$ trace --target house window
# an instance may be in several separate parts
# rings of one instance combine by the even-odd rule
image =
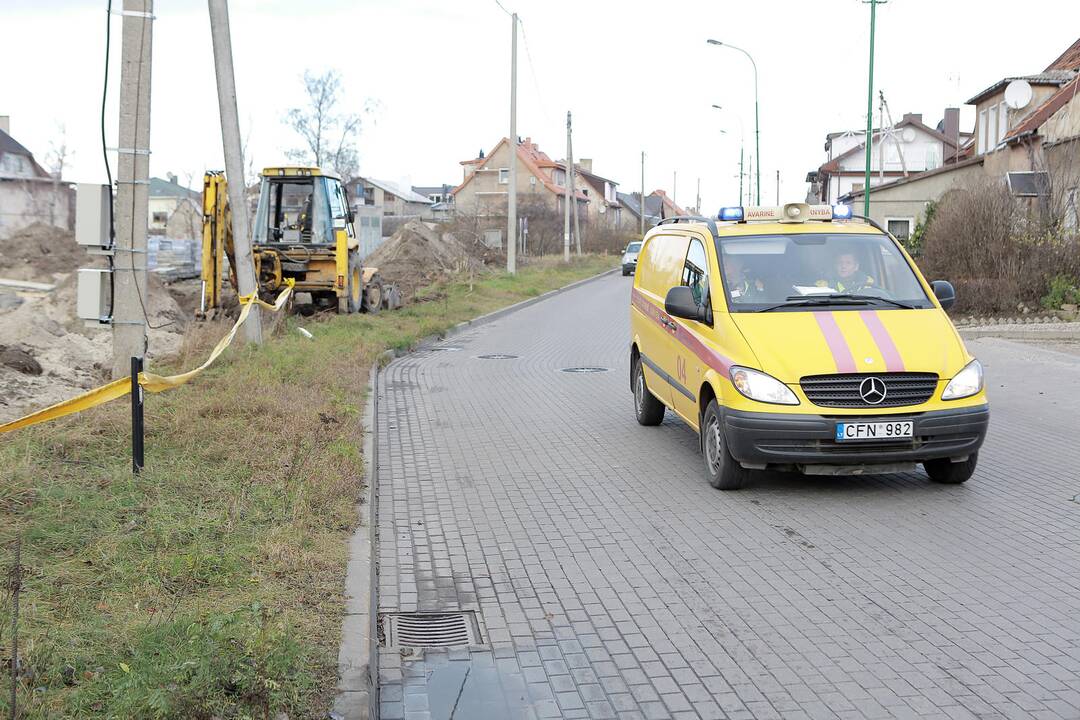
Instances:
[[[939,152],[940,148],[936,145],[927,146],[926,152],[925,169],[930,170],[940,167],[941,161]]]
[[[500,184],[509,184],[509,168],[499,168],[498,183]]]
[[[536,177],[532,174],[529,179],[530,186],[535,186],[536,184]]]
[[[864,184],[862,183],[853,183],[851,190],[852,192],[864,190]]]
[[[1006,175],[1007,185],[1012,195],[1019,197],[1036,197],[1049,195],[1049,177],[1047,172],[1008,172]]]
[[[887,231],[902,242],[906,242],[910,237],[914,222],[914,218],[886,218]]]
[[[168,218],[167,212],[154,212],[152,221],[155,223],[162,224],[167,222]]]
[[[1064,217],[1064,224],[1067,229],[1073,231],[1080,229],[1080,188],[1074,187],[1068,190],[1066,194]]]
[[[990,106],[987,115],[987,152],[993,151],[996,148],[998,140],[997,126],[998,112],[998,104]]]
[[[998,105],[998,116],[996,141],[999,145],[1003,141],[1008,129],[1008,109],[1006,104],[1003,102]]]
[[[978,123],[977,154],[983,154],[987,152],[987,110],[981,110],[978,115]]]

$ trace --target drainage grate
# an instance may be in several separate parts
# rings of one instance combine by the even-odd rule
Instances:
[[[409,613],[387,614],[382,616],[384,644],[390,647],[445,647],[475,645],[480,644],[478,629],[474,612],[457,613]]]
[[[476,356],[480,359],[499,360],[515,359],[519,356],[508,354],[487,354],[485,355]]]
[[[562,369],[562,372],[571,373],[599,373],[608,371],[608,368],[600,367],[582,366],[584,367],[571,367]]]

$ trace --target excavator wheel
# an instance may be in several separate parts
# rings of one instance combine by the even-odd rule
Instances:
[[[364,304],[365,292],[362,277],[362,272],[361,261],[356,253],[350,253],[349,262],[349,267],[347,279],[347,286],[346,309],[349,314],[360,312]]]
[[[381,277],[377,274],[370,278],[365,288],[364,296],[365,298],[364,308],[367,313],[374,314],[378,313],[383,307],[384,297],[384,289]]]

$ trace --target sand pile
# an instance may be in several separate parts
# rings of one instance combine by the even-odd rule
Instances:
[[[38,224],[0,242],[0,277],[57,284],[52,292],[32,292],[0,288],[0,340],[6,356],[31,359],[41,368],[38,375],[30,362],[0,363],[0,422],[13,419],[33,409],[58,402],[107,381],[111,354],[111,329],[88,328],[76,316],[77,268],[91,266],[90,256],[75,243],[71,232]],[[150,358],[167,356],[179,350],[188,316],[152,272],[149,278],[147,314],[151,325],[160,327],[148,330]]]
[[[490,251],[482,246],[475,246],[461,242],[451,233],[443,232],[438,224],[413,220],[404,225],[364,260],[365,265],[377,267],[385,283],[397,283],[406,302],[412,301],[417,289],[462,273],[484,270],[485,257]]]

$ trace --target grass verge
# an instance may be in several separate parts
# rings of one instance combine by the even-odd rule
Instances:
[[[455,324],[613,267],[612,257],[586,256],[568,265],[536,260],[513,277],[499,273],[468,281],[449,281],[424,290],[426,301],[389,314],[281,320],[264,346],[235,348],[192,384],[147,399],[146,469],[136,477],[130,473],[129,405],[119,402],[4,437],[0,444],[0,576],[7,576],[14,538],[21,537],[24,576],[19,623],[21,669],[17,692],[21,718],[271,718],[284,711],[291,718],[325,718],[335,687],[348,535],[357,523],[354,507],[362,492],[361,412],[369,365],[385,348],[407,349],[425,336],[441,333]],[[7,718],[12,604],[4,591],[0,611],[0,715]],[[226,327],[212,323],[194,329],[174,367],[155,371],[185,369],[200,361]],[[294,330],[299,324],[315,334],[311,341]]]

